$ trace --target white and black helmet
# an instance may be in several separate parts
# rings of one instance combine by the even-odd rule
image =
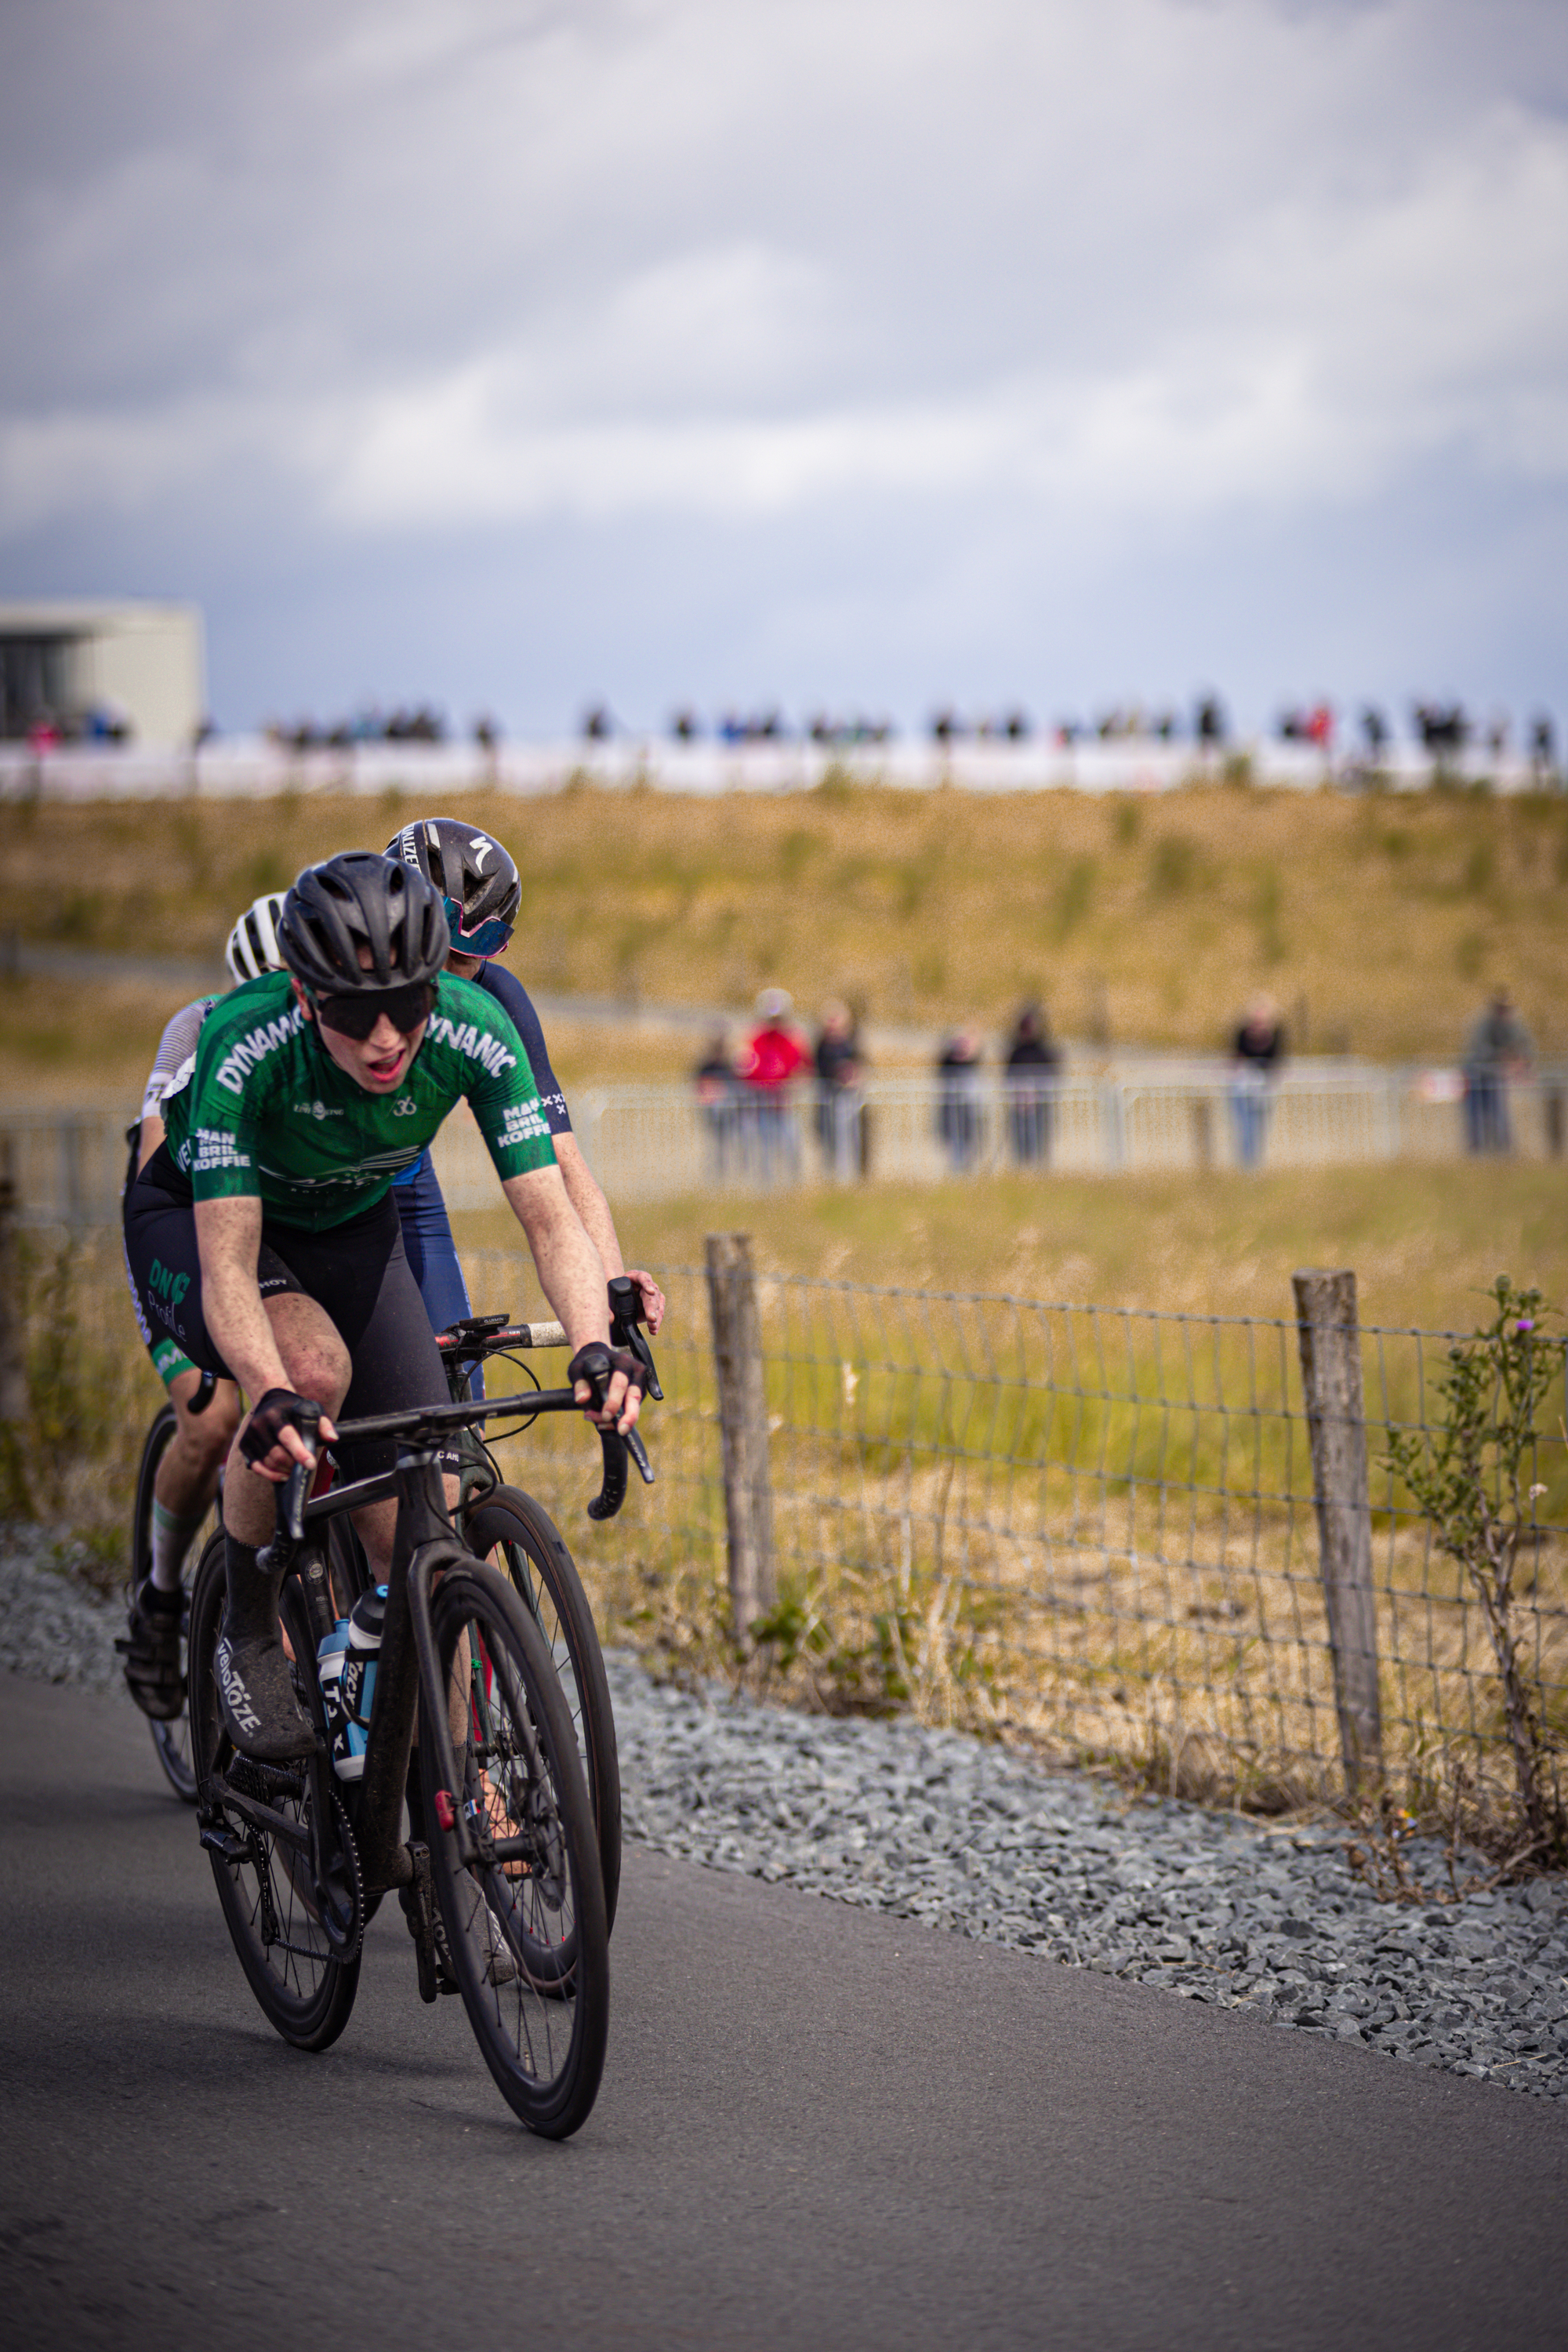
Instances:
[[[389,990],[434,980],[445,967],[450,945],[442,895],[419,871],[371,851],[350,851],[304,870],[288,893],[278,929],[279,944],[286,969],[307,988],[328,996]],[[369,964],[361,965],[360,945],[369,949]]]
[[[386,855],[419,871],[443,894],[452,946],[461,953],[485,959],[500,952],[510,938],[521,903],[521,882],[514,861],[498,841],[457,818],[420,819],[402,828],[388,845]]]
[[[279,942],[278,927],[286,902],[281,892],[269,892],[257,898],[231,929],[225,950],[226,964],[237,984],[285,968]]]

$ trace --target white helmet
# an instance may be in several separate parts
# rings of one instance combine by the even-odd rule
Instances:
[[[279,944],[277,926],[285,902],[282,892],[272,892],[258,897],[233,928],[226,946],[226,961],[237,984],[285,968]]]

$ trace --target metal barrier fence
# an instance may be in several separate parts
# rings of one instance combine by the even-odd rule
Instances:
[[[23,1223],[80,1229],[118,1223],[128,1159],[127,1128],[130,1115],[98,1109],[62,1112],[16,1108],[0,1107],[0,1173],[11,1176],[18,1216]]]
[[[1369,1483],[1352,1517],[1365,1536],[1365,1612],[1356,1633],[1328,1584],[1298,1322],[1163,1315],[772,1277],[757,1279],[776,1580],[763,1654],[829,1708],[911,1703],[924,1717],[1019,1731],[1068,1757],[1137,1761],[1174,1791],[1273,1807],[1345,1792],[1348,1708],[1370,1706],[1383,1768],[1394,1786],[1418,1785],[1454,1742],[1494,1763],[1506,1750],[1502,1692],[1479,1602],[1386,1464],[1390,1433],[1430,1423],[1448,1334],[1363,1328],[1358,1338]],[[724,1450],[704,1274],[680,1267],[665,1276],[671,1312],[657,1352],[668,1399],[646,1422],[659,1484],[633,1491],[621,1521],[595,1529],[583,1515],[597,1457],[576,1426],[542,1423],[510,1446],[510,1471],[557,1515],[607,1623],[676,1657],[712,1664],[711,1633],[729,1614]],[[1568,1466],[1561,1361],[1538,1434],[1534,1523],[1520,1564],[1521,1651],[1550,1725],[1568,1727]],[[476,1309],[524,1308],[526,1262],[497,1250],[468,1258]]]
[[[584,1152],[608,1195],[618,1202],[715,1192],[748,1192],[853,1174],[913,1182],[1005,1169],[1091,1174],[1237,1167],[1252,1157],[1262,1166],[1290,1167],[1456,1159],[1468,1150],[1467,1105],[1449,1073],[1354,1070],[1293,1075],[1262,1094],[1204,1071],[1153,1078],[1067,1078],[1023,1092],[989,1075],[962,1095],[926,1076],[869,1079],[851,1136],[836,1139],[807,1093],[773,1105],[742,1094],[707,1108],[680,1083],[589,1087],[573,1092],[573,1115]],[[1489,1143],[1536,1160],[1563,1154],[1565,1084],[1551,1077],[1502,1089]],[[436,1146],[437,1165],[450,1204],[458,1209],[493,1205],[494,1180],[479,1130],[462,1109],[447,1124]]]
[[[852,1176],[919,1182],[1007,1169],[1089,1174],[1226,1168],[1247,1163],[1289,1168],[1458,1158],[1468,1148],[1471,1111],[1453,1073],[1350,1068],[1293,1073],[1262,1094],[1203,1068],[1152,1076],[1066,1078],[1020,1090],[991,1073],[961,1093],[926,1075],[873,1077],[835,1138],[809,1092],[771,1103],[740,1090],[723,1105],[705,1108],[683,1082],[586,1087],[572,1092],[574,1120],[585,1153],[605,1192],[617,1202],[763,1189]],[[9,1151],[24,1221],[77,1226],[117,1220],[125,1164],[124,1116],[100,1108],[62,1112],[0,1108],[0,1151]],[[1536,1160],[1563,1156],[1568,1078],[1551,1074],[1499,1089],[1486,1144]],[[472,1114],[459,1105],[433,1147],[447,1204],[458,1212],[496,1206],[496,1177]]]

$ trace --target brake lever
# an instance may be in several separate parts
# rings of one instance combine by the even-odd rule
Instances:
[[[315,1474],[316,1463],[309,1465],[296,1464],[277,1489],[275,1504],[275,1528],[273,1542],[258,1557],[258,1562],[277,1566],[279,1546],[290,1550],[304,1541],[304,1508]],[[318,1452],[318,1433],[321,1408],[313,1405],[309,1412],[302,1410],[298,1413],[299,1432],[314,1452]]]
[[[653,1486],[653,1464],[647,1459],[647,1449],[635,1429],[628,1429],[621,1442],[637,1466],[637,1475],[646,1486]]]
[[[630,1276],[623,1276],[610,1279],[608,1291],[613,1342],[634,1355],[648,1375],[645,1391],[656,1401],[665,1401],[649,1344],[641,1328],[644,1314],[641,1292]]]

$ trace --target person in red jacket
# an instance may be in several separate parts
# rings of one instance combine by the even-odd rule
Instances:
[[[788,1089],[808,1056],[790,1021],[793,1002],[785,991],[771,988],[761,992],[755,1004],[760,1024],[748,1039],[737,1062],[737,1074],[745,1090],[742,1108],[754,1141],[756,1172],[764,1185],[777,1181],[781,1173],[792,1181],[798,1175],[799,1146]]]

